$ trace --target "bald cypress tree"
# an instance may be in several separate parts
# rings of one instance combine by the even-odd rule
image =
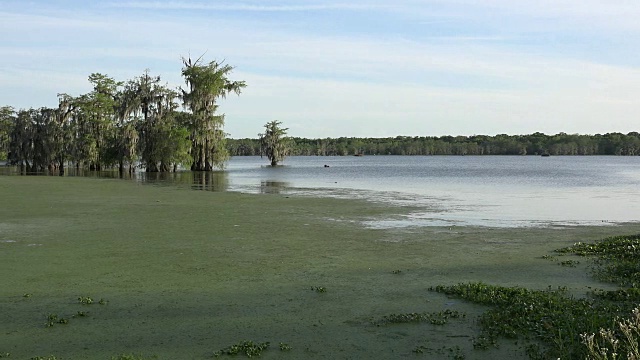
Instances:
[[[277,166],[278,162],[283,161],[290,151],[290,142],[286,135],[288,128],[283,128],[279,125],[283,124],[278,120],[274,120],[264,125],[265,129],[265,132],[259,135],[261,146],[261,156],[266,156],[269,160],[272,166]]]
[[[182,99],[190,114],[190,124],[192,147],[191,152],[193,159],[191,169],[197,171],[211,171],[215,167],[222,168],[229,155],[225,144],[224,121],[224,114],[217,114],[217,101],[231,93],[239,95],[246,85],[244,81],[231,81],[228,77],[234,68],[222,62],[213,61],[207,64],[203,64],[200,58],[194,62],[190,59],[183,59],[182,75],[188,88],[182,90]]]

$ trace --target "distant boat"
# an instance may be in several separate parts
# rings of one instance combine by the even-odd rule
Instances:
[[[359,157],[364,156],[365,155],[361,153],[358,153],[353,155]]]
[[[540,156],[544,157],[548,157],[551,155],[548,153],[544,153]]]

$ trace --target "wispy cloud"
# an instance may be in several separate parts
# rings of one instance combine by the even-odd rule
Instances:
[[[315,11],[338,10],[360,10],[369,9],[379,6],[370,5],[347,3],[304,4],[284,5],[245,4],[234,2],[226,4],[217,3],[217,4],[198,2],[136,1],[138,2],[107,2],[102,6],[117,8],[152,9],[159,10],[200,10],[223,11],[271,12],[296,12]]]
[[[80,10],[55,6],[26,9],[18,1],[0,13],[0,63],[0,99],[18,107],[54,106],[56,92],[67,92],[73,95],[89,90],[86,78],[90,72],[102,72],[123,81],[135,77],[147,67],[174,86],[182,85],[180,55],[206,55],[205,60],[224,60],[237,67],[232,77],[248,81],[249,86],[240,98],[230,97],[220,104],[227,115],[227,129],[234,137],[253,136],[268,119],[284,120],[294,136],[373,136],[489,133],[630,131],[637,126],[636,114],[640,112],[640,105],[635,98],[640,91],[640,68],[628,48],[605,41],[622,38],[603,31],[597,43],[592,41],[594,30],[575,26],[596,18],[615,32],[626,27],[596,13],[620,14],[625,7],[606,8],[595,0],[583,0],[588,9],[571,10],[578,0],[567,0],[558,5],[518,4],[504,0],[473,1],[469,0],[402,0],[392,3],[375,0],[364,2],[317,1],[312,4],[276,1],[214,2],[140,1],[132,3],[113,1]],[[560,42],[550,47],[548,42],[564,36],[572,41],[572,47]],[[627,28],[625,39],[631,43],[638,33]],[[187,13],[180,11],[139,11],[135,10],[198,10]],[[619,15],[622,23],[629,21],[629,15]],[[635,15],[640,5],[627,10]],[[230,17],[225,11],[241,12]]]

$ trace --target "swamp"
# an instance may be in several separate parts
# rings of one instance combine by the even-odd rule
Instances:
[[[0,291],[0,356],[18,359],[148,359],[204,359],[237,353],[266,359],[299,358],[332,359],[380,358],[525,359],[559,351],[536,335],[488,336],[481,317],[493,307],[489,302],[468,301],[455,294],[456,286],[521,288],[544,292],[559,288],[568,299],[586,298],[590,292],[618,290],[618,284],[593,277],[591,260],[555,250],[618,235],[640,234],[640,224],[632,223],[604,226],[575,226],[504,228],[464,226],[401,228],[370,228],[361,223],[394,214],[413,211],[410,207],[362,200],[227,192],[187,191],[178,187],[145,185],[130,181],[76,177],[0,176],[0,271],[4,274]]]

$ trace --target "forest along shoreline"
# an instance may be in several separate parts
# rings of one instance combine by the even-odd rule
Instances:
[[[537,132],[532,134],[516,135],[499,134],[495,135],[451,136],[402,136],[379,138],[340,137],[336,138],[310,138],[290,137],[290,155],[294,156],[298,155],[307,156],[316,155],[320,156],[375,155],[612,155],[635,156],[640,155],[640,132],[595,134],[591,135],[558,133],[559,134],[546,134]],[[261,154],[260,139],[245,138],[241,139],[229,138],[226,143],[230,156],[248,156]]]

